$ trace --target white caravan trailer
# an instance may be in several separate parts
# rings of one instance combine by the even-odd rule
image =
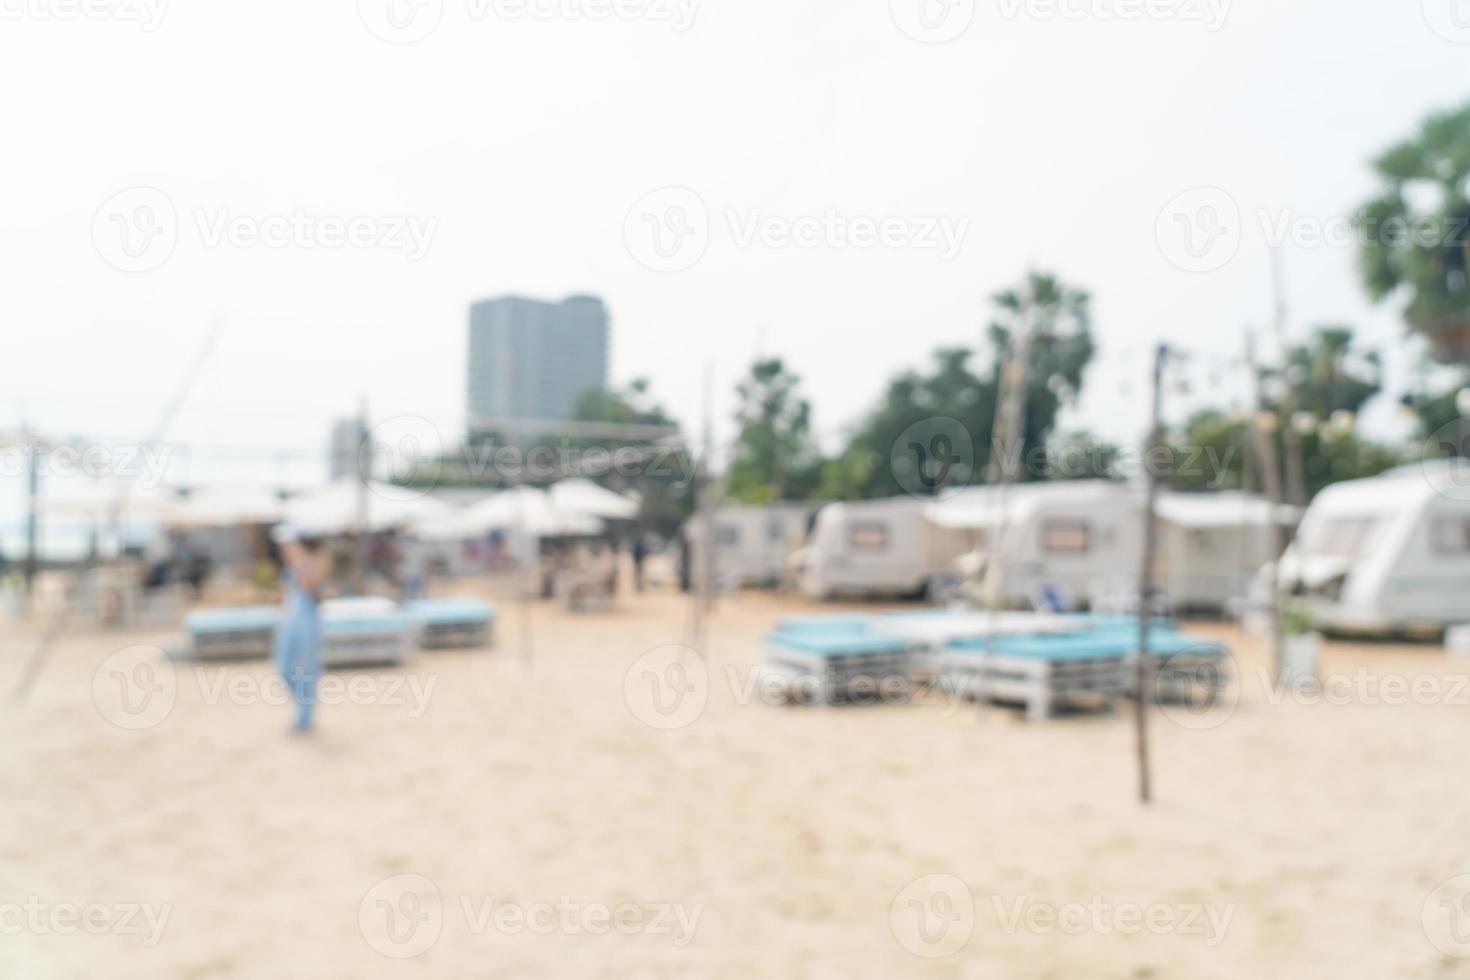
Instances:
[[[833,503],[821,508],[810,538],[800,579],[803,592],[818,598],[861,595],[920,596],[946,578],[953,578],[953,562],[969,548],[969,537],[963,533],[938,528],[924,516],[931,501],[906,496],[869,501]]]
[[[714,514],[714,579],[723,586],[738,587],[752,586],[771,587],[779,584],[786,561],[805,541],[813,507],[799,503],[776,503],[767,505],[728,505],[717,508]],[[697,513],[684,525],[684,535],[691,544],[693,568],[702,560],[703,537],[702,518]]]
[[[1301,517],[1297,509],[1283,505],[1275,507],[1259,496],[1235,492],[1212,493],[1172,493],[1161,495],[1157,504],[1160,532],[1155,568],[1157,580],[1173,610],[1227,611],[1244,600],[1261,568],[1278,558],[1278,533],[1290,528]]]
[[[974,547],[961,564],[967,578],[982,583],[981,589],[998,589],[1005,603],[1072,607],[1098,604],[1126,595],[1136,582],[1142,551],[1142,498],[1137,487],[1103,480],[1085,480],[968,488],[929,506],[928,515],[939,527],[970,534]]]
[[[1375,478],[1335,484],[1320,492],[1304,515],[1296,540],[1281,561],[1280,579],[1283,590],[1306,596],[1320,626],[1350,631],[1379,632],[1462,623],[1470,616],[1470,469],[1463,461],[1404,467]]]

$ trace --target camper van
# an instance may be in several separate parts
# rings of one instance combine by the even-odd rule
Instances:
[[[1109,597],[1125,595],[1134,582],[1142,552],[1142,497],[1135,487],[1102,479],[970,488],[929,506],[927,515],[940,529],[968,534],[972,546],[961,565],[968,579],[985,583],[982,588],[997,589],[1006,603],[1065,609],[1097,605]]]
[[[815,598],[846,596],[891,596],[918,597],[933,593],[946,578],[952,577],[955,560],[968,549],[967,536],[938,528],[924,516],[931,501],[906,496],[876,500],[828,504],[820,510],[810,537],[800,577],[802,591]]]
[[[1277,559],[1279,543],[1300,517],[1298,508],[1273,504],[1258,496],[1232,492],[1213,493],[1172,493],[1159,496],[1157,504],[1160,532],[1155,567],[1156,579],[1173,611],[1227,612],[1243,603],[1260,569]]]
[[[1463,461],[1455,463],[1430,463],[1400,468],[1375,478],[1335,484],[1322,490],[1307,509],[1295,541],[1281,561],[1280,582],[1282,590],[1306,597],[1319,624],[1327,629],[1376,633],[1450,625],[1470,620],[1470,483]]]
[[[724,587],[773,587],[779,583],[788,558],[803,545],[811,518],[812,506],[798,503],[775,503],[762,506],[725,505],[717,508],[713,516],[715,544],[714,559],[714,579]],[[691,545],[696,567],[702,553],[701,518],[697,515],[686,523],[684,533]]]

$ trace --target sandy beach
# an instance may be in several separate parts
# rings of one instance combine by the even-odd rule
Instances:
[[[146,648],[177,642],[175,632],[67,633],[28,700],[3,711],[0,976],[27,978],[527,977],[1197,977],[1436,977],[1470,975],[1470,961],[1436,947],[1435,888],[1470,869],[1464,669],[1435,646],[1330,644],[1323,673],[1339,681],[1332,697],[1273,700],[1261,686],[1262,649],[1227,626],[1190,627],[1228,640],[1238,662],[1239,697],[1205,714],[1160,710],[1152,716],[1157,803],[1136,803],[1131,709],[1028,723],[1017,710],[961,704],[937,694],[910,705],[807,709],[766,704],[745,683],[776,616],[822,608],[800,600],[740,593],[719,605],[699,708],[677,729],[651,727],[636,695],[641,668],[684,639],[688,606],[672,592],[622,598],[614,612],[576,617],[543,603],[532,610],[534,663],[524,662],[520,611],[505,606],[493,651],[421,654],[408,669],[333,674],[339,702],[324,704],[315,736],[288,736],[289,710],[271,701],[265,663],[169,666]],[[136,731],[108,698],[111,671],[150,663],[168,706]],[[37,642],[34,627],[0,637],[6,692]]]

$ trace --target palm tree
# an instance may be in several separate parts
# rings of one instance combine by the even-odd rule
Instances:
[[[1373,164],[1385,186],[1381,194],[1362,209],[1358,218],[1364,241],[1359,264],[1365,287],[1376,302],[1401,292],[1405,298],[1404,317],[1410,328],[1427,338],[1434,357],[1446,363],[1470,364],[1470,199],[1470,110],[1470,105],[1428,118],[1417,136],[1390,149]]]
[[[1034,424],[1033,401],[1050,398],[1053,402],[1075,396],[1081,385],[1081,371],[1093,354],[1089,294],[1066,286],[1055,275],[1032,271],[1020,288],[1007,290],[992,297],[1003,318],[990,326],[991,341],[1003,357],[997,367],[998,403],[993,437],[996,450],[991,457],[988,483],[1004,482],[1016,476],[1022,447],[1027,435],[1037,436]],[[1044,387],[1029,385],[1028,373],[1039,368],[1044,377]],[[1046,421],[1054,420],[1055,404]]]

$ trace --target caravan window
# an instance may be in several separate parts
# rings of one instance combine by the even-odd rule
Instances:
[[[1306,555],[1356,558],[1371,552],[1387,522],[1378,517],[1345,517],[1326,519],[1301,537],[1300,551]]]
[[[886,549],[888,542],[888,525],[876,522],[861,522],[850,525],[848,535],[849,545],[853,550],[862,551],[877,551]]]
[[[719,546],[735,546],[739,544],[740,536],[740,530],[738,526],[732,525],[722,525],[717,527],[716,532],[716,541]]]
[[[1442,518],[1434,521],[1431,527],[1431,537],[1434,550],[1441,554],[1463,554],[1470,553],[1470,519],[1458,518]]]
[[[777,543],[783,541],[785,534],[785,527],[783,522],[778,518],[772,518],[768,520],[766,534],[768,542]]]
[[[1085,553],[1091,549],[1091,526],[1089,522],[1081,520],[1050,520],[1043,523],[1041,530],[1041,546],[1043,551],[1051,553]]]

